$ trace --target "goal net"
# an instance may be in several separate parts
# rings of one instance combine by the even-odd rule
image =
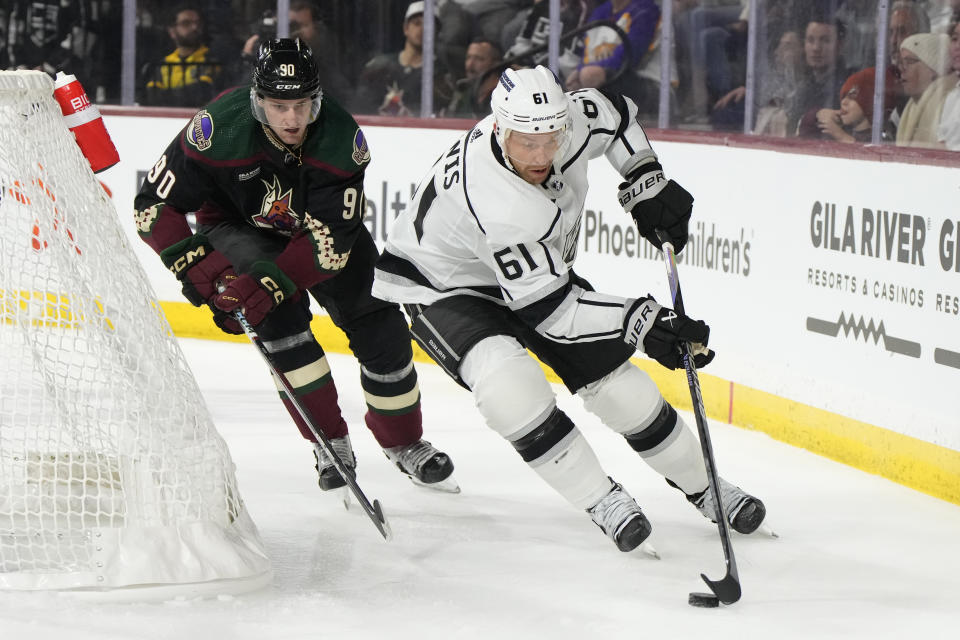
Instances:
[[[130,588],[186,593],[233,593],[261,586],[270,580],[270,567],[258,534],[241,501],[229,451],[213,425],[194,378],[119,223],[116,210],[76,144],[53,97],[53,81],[42,72],[0,72],[0,588],[72,590],[91,593]]]

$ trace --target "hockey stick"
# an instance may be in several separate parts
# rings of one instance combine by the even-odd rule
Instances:
[[[293,388],[287,379],[274,364],[268,351],[253,327],[246,319],[242,312],[238,310],[233,313],[234,319],[238,322],[246,335],[255,346],[271,372],[280,382],[287,397],[316,438],[359,503],[385,540],[391,540],[392,532],[389,525],[384,516],[380,503],[375,499],[371,503],[358,485],[354,471],[344,464],[323,432],[315,426],[295,396]]]
[[[706,418],[699,381],[690,343],[683,342],[681,346],[688,384],[700,439],[703,456],[708,475],[709,486],[715,498],[716,518],[725,559],[727,571],[725,577],[715,582],[701,572],[701,577],[719,600],[725,604],[732,604],[741,598],[741,589],[724,508],[720,495],[718,475]],[[685,314],[673,245],[665,231],[657,229],[657,234],[662,243],[662,247],[674,309],[678,314]]]

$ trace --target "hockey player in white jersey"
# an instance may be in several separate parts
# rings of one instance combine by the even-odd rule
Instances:
[[[586,193],[588,160],[603,154],[624,179],[618,196],[645,238],[660,248],[655,229],[665,229],[679,253],[686,241],[693,197],[665,175],[637,118],[637,108],[630,99],[585,89],[565,94],[551,71],[540,65],[534,69],[505,70],[492,96],[493,113],[464,135],[436,163],[418,187],[411,206],[397,218],[375,272],[374,296],[407,305],[415,339],[447,373],[473,393],[476,404],[488,425],[508,440],[535,472],[577,508],[584,509],[622,551],[633,551],[649,534],[652,527],[633,498],[603,470],[591,448],[572,421],[557,407],[554,393],[528,349],[550,366],[587,408],[615,431],[708,518],[715,516],[714,502],[697,437],[661,395],[651,378],[628,360],[639,349],[670,369],[682,368],[680,341],[699,344],[695,361],[700,368],[714,358],[707,346],[709,327],[644,297],[630,299],[598,293],[573,268]],[[757,530],[765,515],[763,502],[721,479],[721,495],[732,529],[746,534]]]

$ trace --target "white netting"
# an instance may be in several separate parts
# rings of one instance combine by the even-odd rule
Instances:
[[[229,451],[213,426],[201,394],[153,294],[146,275],[129,246],[111,202],[76,145],[53,98],[53,81],[42,72],[0,72],[0,587],[28,589],[104,589],[228,581],[251,584],[268,580],[270,568],[255,528],[241,503]]]

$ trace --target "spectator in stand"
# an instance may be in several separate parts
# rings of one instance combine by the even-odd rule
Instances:
[[[891,4],[887,43],[892,67],[899,69],[900,48],[904,39],[917,33],[926,33],[931,31],[929,18],[921,6],[914,0],[897,0]]]
[[[862,69],[869,66],[874,66],[876,57],[877,23],[878,4],[877,0],[845,0],[839,2],[834,17],[843,23],[847,27],[841,52],[846,63],[856,69]]]
[[[467,47],[464,69],[465,76],[456,82],[453,98],[443,114],[446,117],[466,118],[478,120],[491,113],[490,95],[497,84],[501,69],[502,53],[496,44],[488,40],[476,39]]]
[[[68,69],[84,82],[79,69],[80,61],[70,48],[72,27],[79,27],[82,19],[80,3],[55,0],[4,0],[2,10],[5,23],[2,27],[7,37],[1,42],[5,52],[0,58],[4,60],[4,68],[40,70],[54,75],[58,70]]]
[[[952,33],[951,28],[953,24],[953,17],[955,13],[960,12],[960,0],[921,0],[925,6],[925,10],[929,18],[932,33],[944,33],[949,36]]]
[[[368,61],[362,72],[355,96],[355,112],[395,116],[419,116],[421,108],[421,71],[423,63],[423,24],[424,2],[419,0],[410,3],[405,14],[403,28],[405,43],[402,51],[381,54]],[[435,60],[434,77],[434,107],[438,108],[449,104],[453,92],[445,80],[445,68]]]
[[[816,123],[816,113],[823,108],[838,109],[840,90],[845,79],[855,71],[847,68],[840,53],[846,29],[842,23],[822,15],[815,15],[806,22],[804,30],[804,67],[800,79],[796,101],[792,109],[787,111],[787,132],[804,137],[820,137],[819,129]]]
[[[822,109],[817,112],[817,123],[825,139],[849,143],[855,142],[868,143],[872,140],[872,129],[875,86],[875,67],[856,72],[846,80],[840,92],[841,100],[839,109]],[[887,87],[887,91],[892,93],[892,88]]]
[[[198,107],[211,99],[219,91],[218,80],[222,69],[220,62],[212,59],[209,48],[205,43],[204,20],[199,9],[192,5],[181,5],[171,11],[167,32],[175,47],[174,51],[165,56],[162,61],[147,64],[143,74],[145,78],[145,90],[141,102],[150,105]]]
[[[505,28],[506,34],[516,33],[515,37],[507,35],[505,44],[508,48],[505,58],[525,67],[548,64],[548,54],[547,47],[550,34],[549,0],[534,0],[534,4],[530,9],[523,11]],[[560,11],[560,33],[564,34],[576,29],[584,23],[588,12],[586,0],[561,0]],[[560,41],[559,76],[563,82],[579,65],[581,57],[575,52],[580,39],[573,36],[566,42]]]
[[[955,151],[960,149],[960,82],[956,81],[960,73],[960,10],[953,17],[948,33],[950,39],[949,54],[955,83],[946,98],[937,132],[938,139],[947,149]]]
[[[321,84],[325,91],[345,104],[352,95],[352,90],[345,76],[341,71],[344,67],[343,53],[340,46],[340,39],[323,21],[317,4],[308,0],[291,0],[289,9],[290,38],[298,38],[311,48],[321,70]]]
[[[707,106],[733,90],[742,80],[740,71],[730,60],[745,59],[745,53],[749,0],[716,0],[699,3],[692,0],[683,0],[679,5],[675,21],[678,50],[678,60],[681,65],[681,88],[686,88],[688,92],[682,98],[687,105],[685,110],[691,118],[698,119],[707,116]]]
[[[606,91],[623,94],[634,100],[643,115],[657,112],[659,100],[659,41],[657,37],[661,11],[654,0],[605,0],[591,14],[587,22],[606,20],[614,22],[626,35],[629,41],[629,52],[618,33],[608,27],[597,27],[589,30],[584,39],[584,52],[579,67],[566,78],[566,90],[575,90],[583,88],[602,88]],[[617,74],[624,64],[627,70]]]
[[[323,20],[318,5],[310,0],[291,0],[288,13],[290,38],[298,38],[310,47],[320,70],[320,81],[325,93],[332,96],[342,103],[347,103],[352,97],[353,91],[347,79],[341,71],[343,67],[342,54],[338,38]],[[261,41],[276,36],[276,18],[272,11],[268,10],[262,14],[255,33],[247,38],[244,44],[241,57],[243,61],[237,76],[237,84],[246,84],[257,58],[257,52]]]
[[[437,15],[442,27],[437,34],[437,50],[442,53],[443,62],[450,69],[462,69],[466,47],[473,39],[480,38],[496,43],[502,52],[512,44],[504,41],[505,26],[528,4],[530,0],[437,0]]]
[[[897,132],[896,145],[935,148],[941,146],[938,140],[937,131],[947,94],[956,86],[956,76],[950,72],[949,37],[944,34],[916,34],[903,40],[900,52],[900,66],[903,89],[909,100],[903,112]]]
[[[919,33],[930,32],[930,24],[928,16],[921,6],[913,0],[897,0],[891,4],[887,38],[888,53],[890,62],[887,68],[885,85],[894,89],[886,95],[891,99],[885,106],[883,133],[883,141],[894,142],[902,111],[909,99],[903,92],[899,65],[901,44],[906,37]]]
[[[4,6],[0,6],[0,69],[8,69],[10,65],[8,61],[7,42],[8,12],[7,8]]]
[[[789,30],[780,35],[777,46],[772,55],[773,63],[768,74],[760,77],[757,90],[759,97],[756,102],[759,107],[753,131],[756,135],[767,135],[781,137],[787,136],[787,114],[792,108],[797,98],[798,80],[803,68],[803,44],[799,33],[793,30]],[[735,121],[737,116],[742,121],[744,110],[742,103],[746,95],[745,87],[741,86],[733,90],[717,101],[713,107],[712,117],[717,120],[729,122]]]

